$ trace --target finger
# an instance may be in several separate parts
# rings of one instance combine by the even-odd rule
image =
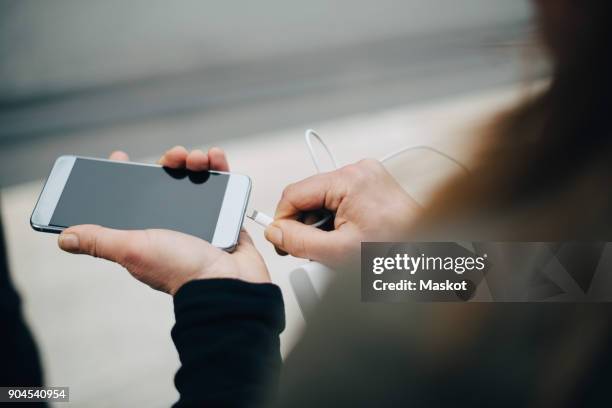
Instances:
[[[210,170],[224,171],[227,172],[230,170],[228,162],[224,151],[218,147],[214,147],[210,149],[208,153],[210,165]]]
[[[251,236],[246,229],[242,228],[241,229],[238,240],[237,251],[242,252],[254,252],[252,251],[258,252],[253,241]]]
[[[256,248],[252,239],[246,230],[242,229],[240,233],[235,253],[251,254],[258,253]]]
[[[301,181],[290,185],[285,188],[276,209],[275,215],[275,219],[294,218],[300,213],[304,211],[326,208],[335,211],[338,204],[333,198],[338,194],[332,194],[332,178],[329,173],[323,173],[312,176]]]
[[[118,161],[129,161],[129,157],[128,154],[123,151],[119,150],[116,150],[111,153],[109,157],[109,160]]]
[[[209,169],[209,156],[201,150],[195,149],[189,153],[186,159],[186,166],[188,170],[195,171],[203,171]]]
[[[158,162],[160,165],[171,168],[180,168],[185,167],[186,161],[187,155],[188,157],[188,152],[186,148],[182,146],[176,146],[169,150],[162,156]]]
[[[253,246],[254,244],[250,235],[244,228],[242,229],[241,229],[238,241],[238,244],[252,245]]]
[[[61,249],[68,252],[82,254],[87,254],[92,256],[106,259],[120,264],[125,266],[131,263],[138,263],[137,257],[148,252],[142,247],[148,244],[146,232],[142,231],[129,231],[117,230],[106,228],[96,225],[79,225],[67,229],[62,232],[58,239],[58,244]]]
[[[318,229],[293,220],[278,220],[266,228],[265,233],[266,239],[277,247],[294,256],[319,261],[333,261],[336,257],[336,253],[341,254],[343,250],[342,245],[343,241],[339,231],[333,231],[329,232]]]

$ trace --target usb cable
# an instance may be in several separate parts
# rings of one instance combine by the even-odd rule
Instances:
[[[319,301],[320,297],[331,280],[333,276],[333,270],[320,263],[310,261],[303,264],[289,274],[290,282],[305,321],[308,322],[311,312]],[[313,148],[312,139],[315,138],[319,142],[327,154],[329,160],[335,169],[339,167],[336,159],[331,151],[319,135],[314,130],[310,129],[305,132],[305,140],[309,154],[318,173],[322,172],[321,165]],[[466,166],[452,157],[434,148],[427,146],[407,146],[383,157],[380,161],[383,163],[405,152],[413,150],[427,150],[435,153],[453,162],[469,175],[471,173]],[[257,210],[254,210],[246,216],[259,225],[265,228],[273,222],[273,218]],[[327,211],[327,214],[311,226],[315,227],[319,227],[331,220],[332,214]]]
[[[305,133],[305,140],[310,157],[318,173],[322,172],[322,167],[313,146],[313,138],[317,140],[327,154],[329,160],[332,164],[335,170],[339,167],[338,163],[332,152],[320,136],[313,129],[308,129]],[[407,146],[384,156],[379,162],[383,163],[408,151],[419,150],[425,150],[430,151],[439,155],[454,163],[469,175],[470,173],[469,169],[463,163],[449,155],[439,150],[429,146],[423,145],[418,145],[414,146]],[[273,218],[257,210],[253,210],[247,217],[259,225],[265,228],[273,222]],[[320,227],[330,221],[333,215],[329,213],[310,226],[314,227]]]

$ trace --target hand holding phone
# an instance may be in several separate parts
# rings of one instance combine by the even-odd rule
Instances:
[[[42,232],[59,232],[73,225],[94,224],[116,229],[128,230],[151,229],[167,229],[186,233],[203,239],[220,248],[230,251],[234,249],[242,225],[251,187],[251,181],[247,176],[202,168],[209,165],[207,154],[195,152],[196,159],[188,159],[198,170],[193,171],[187,167],[187,162],[169,162],[176,167],[116,161],[74,156],[61,156],[56,160],[42,191],[31,217],[31,227]]]
[[[234,252],[228,253],[197,237],[176,231],[158,229],[136,230],[122,230],[107,228],[96,225],[77,225],[65,229],[59,237],[58,244],[63,250],[73,253],[85,254],[110,260],[122,265],[137,279],[156,289],[174,295],[181,286],[192,279],[233,278],[255,283],[270,282],[269,273],[263,260],[246,231],[241,231]],[[165,167],[175,169],[185,168],[194,171],[211,170],[227,172],[229,168],[225,155],[221,149],[211,148],[207,154],[197,149],[189,153],[183,147],[175,147],[164,154],[158,163]],[[110,160],[127,161],[128,157],[124,152],[116,152],[111,155]]]

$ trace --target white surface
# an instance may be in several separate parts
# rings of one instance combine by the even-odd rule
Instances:
[[[152,290],[132,278],[121,268],[106,261],[63,253],[57,248],[55,235],[34,232],[29,225],[30,214],[42,185],[42,180],[2,190],[3,216],[13,277],[24,299],[25,311],[41,349],[48,385],[71,387],[71,405],[104,406],[167,406],[177,398],[172,381],[179,362],[169,335],[173,322],[171,297]],[[467,158],[475,140],[474,127],[486,113],[496,110],[515,96],[515,91],[499,90],[418,107],[404,107],[385,112],[350,117],[310,125],[323,136],[341,164],[367,157],[380,157],[407,144],[426,144],[434,146],[460,159]],[[283,131],[217,143],[227,150],[233,171],[249,175],[253,181],[252,207],[271,214],[285,185],[311,175],[314,171],[303,142],[303,129],[288,129]],[[246,225],[267,262],[274,280],[283,290],[286,305],[287,327],[282,336],[282,351],[285,356],[298,339],[303,327],[303,321],[289,285],[289,272],[305,261],[288,257],[279,257],[264,239],[261,227],[247,220]],[[435,156],[416,153],[388,166],[418,200],[425,202],[433,186],[456,167]],[[179,120],[165,122],[117,128],[115,132],[164,132],[169,135],[180,133],[183,125]]]

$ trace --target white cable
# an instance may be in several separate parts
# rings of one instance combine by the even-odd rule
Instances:
[[[427,150],[435,153],[445,158],[454,163],[469,175],[470,173],[469,169],[462,163],[458,160],[447,154],[435,148],[429,146],[423,145],[419,145],[415,146],[407,146],[391,153],[387,155],[380,159],[380,162],[383,163],[396,157],[403,153],[408,151],[419,150]]]
[[[318,173],[321,173],[322,171],[317,155],[313,147],[311,138],[314,137],[317,139],[328,155],[328,157],[332,163],[335,170],[339,167],[338,163],[335,157],[332,152],[326,144],[318,134],[312,129],[308,129],[305,133],[305,141],[307,145],[309,152],[311,158],[316,169]]]
[[[310,261],[302,265],[290,274],[290,281],[303,314],[306,321],[308,321],[308,313],[319,300],[319,296],[314,289],[312,278],[310,275],[317,271],[319,275],[330,279],[332,270],[325,266],[317,262]],[[332,152],[320,136],[313,129],[308,129],[305,133],[305,141],[311,158],[318,173],[322,173],[322,168],[312,144],[312,137],[316,138],[324,149],[335,170],[339,167],[338,163]],[[434,148],[422,145],[424,146],[408,146],[391,153],[383,157],[379,162],[383,163],[407,151],[423,149],[431,151],[453,162],[469,174],[469,169],[463,164],[454,158]],[[274,218],[255,210],[248,217],[258,224],[265,228],[273,222]],[[319,227],[331,220],[333,214],[330,213],[318,221],[310,226],[314,227]]]
[[[265,228],[273,222],[274,220],[273,218],[267,215],[256,210],[253,210],[252,214],[248,214],[246,215],[256,223]]]
[[[312,144],[312,137],[316,138],[327,154],[329,159],[333,165],[334,170],[339,167],[338,163],[332,152],[320,136],[313,129],[308,129],[305,133],[305,141],[312,161],[318,173],[322,173],[322,168]],[[415,150],[427,150],[437,154],[445,158],[454,163],[469,175],[470,171],[463,163],[449,155],[435,148],[424,145],[419,145],[415,146],[407,146],[384,156],[379,162],[383,163],[390,160],[405,152]],[[273,222],[273,218],[256,210],[246,216],[265,228]],[[331,219],[332,215],[330,213],[323,218],[310,226],[314,227],[319,227],[326,223]]]

